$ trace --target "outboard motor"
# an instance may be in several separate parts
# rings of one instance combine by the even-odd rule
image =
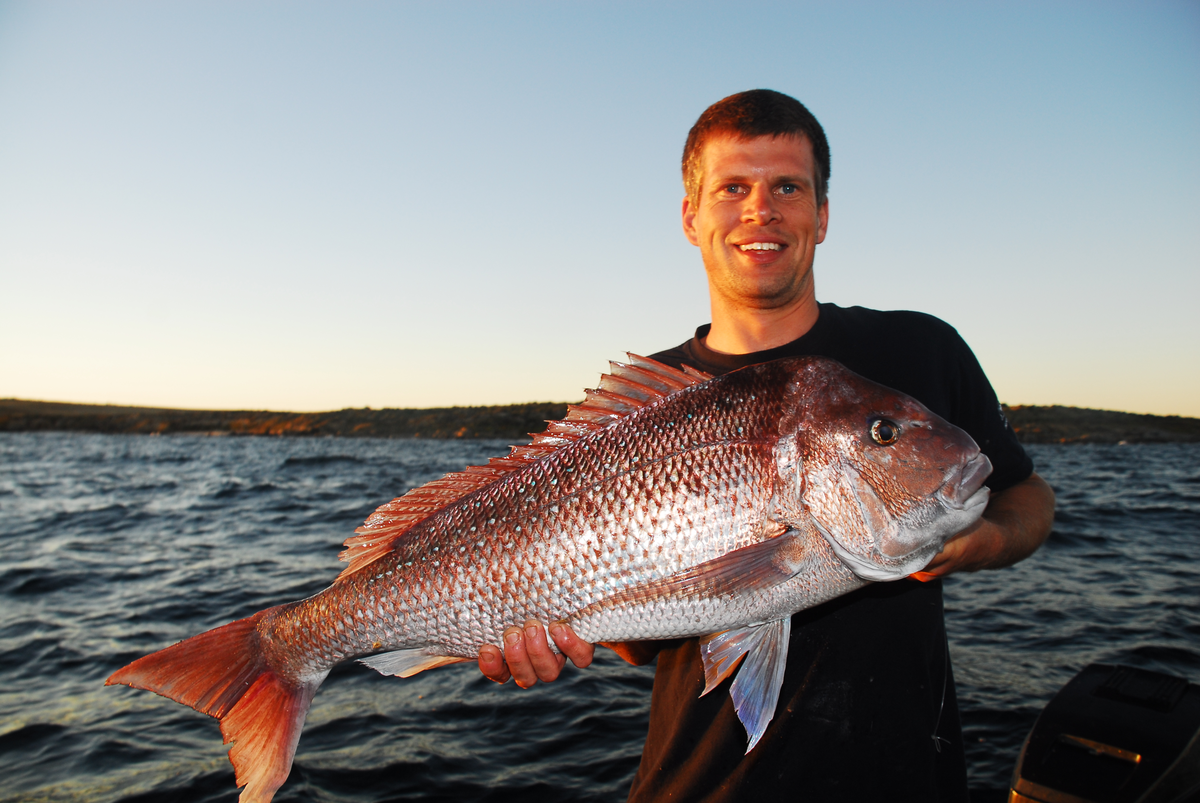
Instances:
[[[1195,803],[1200,800],[1200,687],[1181,678],[1125,666],[1094,664],[1087,666],[1054,697],[1040,715],[1023,746],[1010,786],[1009,803]]]

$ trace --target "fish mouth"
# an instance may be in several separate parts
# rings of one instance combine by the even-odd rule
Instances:
[[[979,451],[975,456],[962,464],[956,473],[946,484],[945,489],[951,492],[944,495],[950,505],[955,509],[969,510],[987,503],[989,496],[989,491],[984,484],[992,472],[993,467],[988,457]]]

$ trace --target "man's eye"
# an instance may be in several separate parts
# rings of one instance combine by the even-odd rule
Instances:
[[[784,184],[779,187],[777,191],[783,195],[790,195],[799,192],[799,186],[792,184]]]
[[[735,184],[725,185],[722,189],[722,191],[728,194],[738,194],[740,191],[740,186]]]

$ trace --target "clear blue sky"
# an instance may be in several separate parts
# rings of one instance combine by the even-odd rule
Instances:
[[[1200,5],[1195,2],[815,3],[458,3],[0,2],[0,396],[209,408],[321,409],[574,400],[623,350],[648,353],[677,344],[709,317],[700,256],[680,232],[678,158],[688,127],[709,103],[744,88],[771,87],[803,100],[825,125],[832,147],[830,234],[816,255],[819,300],[929,311],[952,323],[971,343],[1004,401],[1200,416]]]

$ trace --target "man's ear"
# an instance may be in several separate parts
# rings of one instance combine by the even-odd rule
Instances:
[[[816,241],[817,245],[823,242],[827,234],[829,214],[829,202],[827,198],[825,202],[818,211],[818,215],[819,225]]]
[[[682,203],[681,215],[683,231],[691,244],[699,246],[698,238],[696,233],[695,224],[696,210],[691,201],[690,197],[685,196]]]

